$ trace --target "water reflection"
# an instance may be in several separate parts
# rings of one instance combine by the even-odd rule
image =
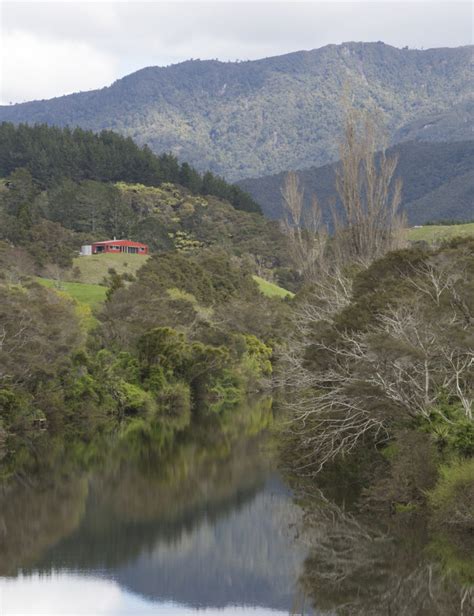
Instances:
[[[96,577],[92,578],[78,575],[64,574],[55,574],[46,577],[36,574],[26,577],[21,577],[16,580],[0,580],[0,613],[4,616],[22,615],[27,616],[123,616],[127,615],[180,616],[195,616],[195,609],[170,602],[157,603],[125,591],[114,581]],[[200,610],[199,613],[207,616],[240,616],[247,615],[276,616],[287,613],[260,607],[254,608],[232,606],[223,609],[211,608]]]
[[[306,548],[295,541],[289,527],[299,522],[299,508],[294,505],[288,491],[275,474],[267,447],[271,408],[265,400],[251,407],[235,410],[233,416],[199,421],[191,434],[185,435],[169,456],[156,460],[145,451],[138,456],[111,455],[107,464],[85,477],[58,480],[37,490],[20,489],[7,500],[8,508],[1,510],[6,531],[2,540],[2,573],[19,577],[2,581],[4,613],[65,613],[110,614],[127,613],[184,614],[186,609],[226,609],[225,613],[266,613],[272,610],[288,614],[293,608],[297,591],[297,579],[306,554]],[[23,599],[27,594],[33,606],[26,610]]]
[[[395,525],[390,518],[375,520],[364,514],[353,514],[313,490],[306,503],[306,514],[301,528],[310,549],[299,581],[304,593],[321,610],[327,609],[340,616],[472,616],[474,612],[474,589],[472,575],[474,544],[466,545],[470,538],[466,537],[458,558],[464,553],[466,567],[460,577],[453,568],[432,557],[432,550],[435,540],[426,527],[426,522],[422,516],[408,516]],[[448,545],[454,549],[454,537]],[[471,575],[467,572],[470,565]]]

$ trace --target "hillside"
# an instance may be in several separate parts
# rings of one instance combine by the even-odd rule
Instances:
[[[474,99],[468,99],[442,112],[418,117],[399,129],[394,135],[393,140],[395,143],[403,141],[433,141],[431,142],[444,141],[465,140],[473,138],[474,103]]]
[[[38,283],[48,288],[52,288],[59,292],[71,297],[76,300],[79,304],[84,304],[92,308],[98,307],[105,299],[107,288],[98,284],[92,283],[71,282],[67,281],[59,283],[53,280],[45,278],[37,278]]]
[[[111,129],[149,146],[156,152],[170,151],[202,171],[208,169],[233,180],[328,163],[337,157],[336,138],[341,122],[341,98],[346,85],[353,92],[355,104],[380,107],[391,135],[397,138],[423,138],[424,117],[448,113],[447,129],[427,131],[429,139],[446,139],[446,130],[457,139],[472,137],[466,115],[472,116],[472,105],[463,107],[472,94],[472,77],[470,66],[472,47],[421,50],[399,49],[379,43],[347,43],[248,62],[189,61],[163,68],[149,67],[120,79],[109,87],[52,99],[0,107],[0,121],[22,122],[77,126],[94,130]],[[457,116],[450,111],[458,105],[465,111]],[[452,122],[461,127],[454,132]]]
[[[474,141],[460,141],[449,143],[434,143],[408,142],[395,146],[388,151],[393,154],[398,154],[399,160],[396,174],[403,179],[403,197],[402,206],[406,212],[410,224],[423,224],[429,221],[454,219],[463,220],[472,218],[474,198]],[[307,168],[298,173],[304,188],[306,205],[309,205],[312,195],[317,194],[327,222],[331,219],[331,204],[337,200],[335,185],[336,164]],[[265,214],[272,218],[281,218],[283,212],[280,189],[284,181],[284,173],[274,175],[243,180],[238,184],[259,202]]]
[[[291,264],[286,243],[276,222],[268,220],[259,214],[237,210],[227,202],[210,195],[193,195],[187,188],[166,182],[157,187],[120,182],[115,184],[94,181],[74,182],[67,180],[47,190],[39,190],[27,172],[20,170],[10,176],[8,189],[4,186],[0,194],[0,239],[27,251],[33,263],[28,265],[28,270],[42,271],[57,266],[72,270],[67,279],[71,281],[101,283],[111,268],[119,275],[127,274],[133,276],[144,261],[143,257],[131,255],[115,255],[74,259],[81,245],[117,236],[147,243],[152,253],[178,252],[184,255],[191,255],[205,251],[217,251],[240,262],[243,269],[267,271],[270,277],[276,276],[282,286],[291,285]],[[28,203],[24,203],[24,194],[28,195]],[[46,277],[55,276],[47,270]]]

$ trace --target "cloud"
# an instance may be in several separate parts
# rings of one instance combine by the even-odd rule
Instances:
[[[175,63],[191,58],[218,58],[222,60],[253,59],[352,40],[363,41],[382,41],[396,46],[425,47],[454,46],[472,43],[472,7],[470,2],[402,1],[393,0],[338,2],[238,2],[234,1],[206,2],[127,2],[102,0],[98,2],[75,1],[61,2],[3,2],[1,24],[4,40],[0,52],[3,58],[4,74],[2,81],[3,97],[15,101],[27,98],[47,97],[81,89],[91,89],[145,66]]]
[[[114,56],[85,42],[56,39],[45,40],[31,32],[14,30],[3,34],[2,46],[0,96],[3,104],[35,98],[48,98],[62,94],[104,86],[113,81],[118,75],[118,62]]]

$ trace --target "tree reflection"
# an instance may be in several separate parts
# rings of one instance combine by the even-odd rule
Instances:
[[[148,545],[153,545],[159,535],[171,543],[180,532],[197,524],[202,517],[217,518],[252,498],[268,476],[271,462],[262,449],[264,434],[273,421],[271,399],[264,398],[217,416],[203,416],[193,423],[187,432],[182,433],[172,450],[165,454],[153,450],[153,443],[144,442],[142,448],[130,457],[130,450],[108,444],[107,462],[86,473],[60,454],[36,475],[6,487],[0,493],[0,575],[14,575],[21,569],[48,568],[61,553],[71,567],[115,565],[126,562]]]
[[[305,555],[304,547],[293,546],[293,533],[287,531],[290,521],[294,529],[299,523],[299,508],[293,504],[288,492],[274,474],[272,456],[268,448],[268,430],[273,420],[271,401],[267,399],[216,416],[202,415],[166,455],[156,455],[149,441],[130,458],[130,450],[119,447],[111,452],[106,463],[91,471],[85,481],[87,496],[75,512],[70,508],[71,528],[65,526],[59,512],[68,509],[69,498],[58,479],[54,482],[56,501],[48,491],[27,490],[24,497],[16,496],[17,508],[24,507],[28,498],[35,502],[33,509],[43,500],[52,505],[36,524],[29,518],[20,519],[16,528],[9,526],[9,570],[13,575],[21,568],[25,573],[39,572],[49,574],[57,570],[79,571],[111,577],[122,587],[154,601],[168,600],[197,607],[223,607],[227,605],[251,605],[289,611],[293,602],[296,581]],[[13,557],[22,533],[30,533],[33,528],[44,540],[29,553],[27,549]],[[57,535],[47,531],[49,527],[58,529]]]
[[[340,616],[465,616],[474,614],[474,590],[472,579],[459,577],[454,570],[433,557],[433,540],[427,532],[422,520],[407,518],[404,524],[397,528],[363,516],[349,513],[319,492],[315,498],[313,490],[310,497],[301,492],[299,496],[305,503],[305,513],[301,531],[310,550],[300,580],[302,593],[318,610],[327,610]]]
[[[54,483],[34,487],[27,485],[18,485],[0,498],[0,576],[15,575],[19,569],[34,564],[46,549],[74,531],[79,525],[84,513],[88,490],[88,483],[86,477],[56,479]]]

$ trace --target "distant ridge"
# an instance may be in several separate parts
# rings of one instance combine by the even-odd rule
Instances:
[[[408,142],[399,144],[390,149],[389,154],[398,154],[399,159],[396,174],[403,179],[402,206],[406,213],[410,224],[421,224],[435,220],[469,220],[473,217],[474,194],[474,140],[448,143]],[[305,203],[308,207],[313,194],[317,194],[326,222],[331,221],[331,206],[338,200],[335,185],[335,175],[337,163],[300,170],[299,175],[304,191]],[[283,214],[281,192],[285,172],[257,178],[244,179],[237,184],[250,194],[261,206],[265,215],[271,218],[281,218]]]
[[[356,43],[350,42],[253,61],[231,62],[191,60],[164,68],[148,67],[118,80],[109,87],[47,100],[0,107],[0,121],[36,123],[77,126],[94,130],[111,129],[133,138],[140,144],[146,143],[157,153],[169,151],[201,170],[209,169],[232,180],[278,172],[284,169],[321,165],[335,160],[337,153],[336,141],[341,121],[341,99],[345,84],[352,90],[355,104],[380,108],[392,137],[396,141],[409,139],[420,140],[472,139],[472,46],[423,50],[400,49],[381,43]],[[440,130],[425,129],[424,117],[444,116]]]

